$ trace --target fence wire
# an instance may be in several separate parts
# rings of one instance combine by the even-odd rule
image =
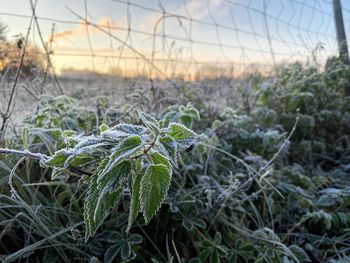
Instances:
[[[149,78],[169,78],[180,77],[187,80],[194,80],[207,77],[229,76],[235,77],[256,71],[271,74],[282,65],[295,62],[324,64],[327,57],[338,54],[331,0],[191,0],[171,1],[103,0],[98,1],[84,0],[80,9],[65,6],[70,19],[63,19],[40,12],[40,1],[36,8],[37,19],[49,42],[50,26],[54,24],[54,31],[50,56],[56,67],[65,75],[70,76],[76,74],[71,68],[81,64],[86,71],[95,71],[133,77],[138,76],[145,76]],[[24,25],[31,17],[30,9],[28,14],[21,14],[0,12],[5,22],[7,16],[17,17]],[[113,17],[98,14],[97,4],[116,11]],[[343,8],[345,28],[350,29],[350,10]],[[41,46],[38,40],[38,30],[33,32],[32,41]]]

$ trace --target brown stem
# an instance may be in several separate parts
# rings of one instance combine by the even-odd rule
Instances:
[[[157,135],[156,138],[151,142],[147,148],[146,147],[142,153],[131,158],[129,158],[133,160],[143,156],[144,155],[148,155],[148,151],[155,145],[157,139]]]
[[[16,72],[15,78],[13,83],[9,101],[7,107],[6,111],[3,116],[3,119],[2,124],[0,130],[0,142],[4,141],[6,126],[8,121],[11,115],[11,111],[10,113],[12,103],[15,93],[20,74],[24,61],[25,53],[28,42],[30,32],[34,16],[34,14],[32,14],[29,26],[27,32],[24,45],[23,45],[22,49],[22,53],[20,58],[20,62]]]

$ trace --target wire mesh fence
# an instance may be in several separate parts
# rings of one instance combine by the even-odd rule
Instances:
[[[40,13],[40,1],[36,7],[37,19],[46,37],[45,42],[49,42],[51,26],[55,24],[52,40],[51,54],[53,61],[60,61],[60,68],[64,62],[67,68],[72,60],[81,61],[90,71],[111,72],[132,76],[140,76],[170,78],[178,75],[189,80],[197,79],[202,74],[206,75],[225,74],[229,76],[238,76],[248,71],[259,70],[270,74],[280,65],[297,61],[304,62],[314,59],[311,54],[322,45],[323,53],[319,58],[321,64],[329,56],[337,54],[337,46],[331,0],[260,0],[185,0],[170,4],[166,1],[106,0],[97,2],[116,12],[114,17],[105,17],[94,13],[96,1],[84,1],[80,10],[67,6],[65,7],[70,19],[62,19],[58,17],[49,17]],[[17,17],[27,28],[31,13],[30,9],[27,14],[20,14],[0,12],[5,21],[8,16]],[[345,27],[350,30],[350,10],[343,8]],[[38,30],[33,30],[32,41],[37,42],[37,46],[43,46],[39,43]]]

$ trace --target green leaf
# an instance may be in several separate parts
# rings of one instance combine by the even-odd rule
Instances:
[[[200,251],[199,258],[201,262],[208,262],[206,261],[210,254],[211,254],[211,250],[212,249],[208,248],[206,249],[201,252]]]
[[[160,132],[160,126],[158,121],[153,117],[143,112],[139,112],[139,116],[142,121],[146,127],[152,131],[155,135],[158,135]]]
[[[29,145],[29,131],[28,127],[24,127],[22,131],[22,135],[23,147],[26,149],[28,149]]]
[[[177,111],[170,111],[166,113],[163,118],[162,123],[162,127],[166,127],[168,126],[170,122],[176,122],[176,121],[180,115]]]
[[[74,161],[77,156],[94,151],[96,150],[110,145],[110,142],[108,142],[100,138],[93,136],[87,136],[82,139],[73,149],[67,150],[67,152],[69,155],[64,164],[64,168],[66,168]]]
[[[192,121],[193,121],[191,116],[187,115],[188,114],[183,114],[180,118],[182,124],[186,126],[186,127],[190,127],[192,125]]]
[[[216,251],[220,257],[223,257],[228,255],[228,253],[225,248],[226,247],[220,246],[216,246]]]
[[[162,164],[168,167],[169,167],[170,170],[171,166],[169,159],[157,151],[155,151],[151,153],[150,156],[154,164]]]
[[[216,250],[213,250],[210,256],[210,263],[219,263],[219,256]]]
[[[43,132],[45,133],[55,140],[60,140],[62,137],[62,130],[57,128],[52,128],[50,129],[44,129]]]
[[[100,174],[98,180],[99,181],[115,166],[121,161],[125,158],[128,157],[133,154],[141,148],[143,144],[142,143],[141,137],[137,135],[136,135],[125,138],[117,147],[116,147],[114,152],[113,152],[109,158],[109,161],[102,172]]]
[[[99,259],[96,257],[91,257],[89,261],[89,263],[100,263]]]
[[[121,257],[123,261],[129,259],[131,255],[132,250],[130,244],[128,242],[124,242],[122,246],[121,247]]]
[[[193,225],[189,220],[185,219],[182,221],[182,226],[185,227],[186,230],[188,231],[192,231],[193,229]]]
[[[214,243],[217,245],[221,243],[222,236],[221,236],[220,232],[216,232],[215,236],[214,237]]]
[[[103,123],[104,124],[101,124],[99,128],[100,130],[100,132],[104,132],[108,130],[109,130],[109,129],[108,125],[107,125]]]
[[[73,130],[66,130],[63,132],[63,136],[66,137],[70,137],[76,134],[77,132]]]
[[[177,144],[174,138],[169,136],[162,136],[164,137],[160,137],[157,139],[156,148],[158,150],[164,155],[176,166],[177,164]]]
[[[101,135],[102,137],[111,140],[116,140],[121,139],[134,135],[142,135],[146,130],[147,129],[142,126],[136,125],[122,124],[118,124],[115,128],[102,132]]]
[[[54,155],[49,158],[49,159],[45,161],[45,163],[47,166],[56,167],[63,167],[65,162],[69,156],[70,155],[67,150],[63,149],[62,150],[56,151]]]
[[[106,242],[111,243],[119,243],[123,242],[124,238],[121,234],[121,233],[115,231],[108,233],[108,234],[106,238]]]
[[[93,175],[91,179],[89,187],[85,198],[84,207],[84,211],[85,233],[85,242],[90,236],[94,235],[97,229],[102,222],[98,222],[96,223],[93,219],[94,213],[96,206],[98,198],[99,192],[97,189],[97,176]],[[103,216],[107,216],[106,214]]]
[[[141,235],[135,234],[133,234],[129,236],[128,241],[131,244],[139,244],[143,242],[143,239]]]
[[[99,178],[99,174],[104,169],[108,162],[108,159],[105,159],[100,165],[98,174],[92,176],[89,188],[85,199],[84,208],[84,219],[86,227],[85,239],[87,240],[90,236],[94,235],[99,226],[100,226],[108,215],[110,210],[112,209],[120,198],[122,191],[121,184],[122,180],[126,178],[130,174],[132,166],[132,161],[124,161],[112,168],[100,181],[96,180]]]
[[[146,224],[148,224],[152,218],[157,212],[161,206],[161,205],[167,194],[171,179],[171,169],[165,165],[161,164],[153,164],[148,166],[141,180],[141,208]]]
[[[200,120],[200,114],[198,110],[192,106],[187,106],[185,110],[183,111],[187,114],[198,120]]]
[[[307,254],[303,249],[296,245],[292,245],[288,247],[289,249],[300,262],[307,262],[305,261],[310,260],[308,255]]]
[[[185,126],[181,124],[175,123],[170,123],[168,128],[166,129],[169,131],[168,134],[169,135],[175,139],[175,140],[178,144],[179,145],[184,148],[188,148],[189,147],[194,143],[198,136],[196,133],[189,129]]]
[[[93,149],[101,145],[109,145],[110,143],[106,141],[99,137],[96,137],[92,135],[93,136],[88,136],[81,138],[81,139],[77,145],[72,149],[69,151],[74,152],[85,151],[91,147],[91,149]]]
[[[190,218],[189,221],[194,225],[200,228],[204,229],[206,228],[206,224],[205,221],[199,218]]]
[[[134,173],[133,172],[132,180],[133,180],[132,184],[131,195],[130,207],[129,214],[127,230],[126,229],[127,233],[131,228],[132,224],[137,217],[140,210],[140,192],[141,180],[142,176],[138,174]]]
[[[120,244],[115,244],[117,245],[114,245],[107,249],[104,256],[104,262],[106,263],[110,263],[114,262],[114,260],[119,253],[121,249],[121,248]]]
[[[131,171],[132,165],[131,161],[123,161],[111,169],[111,171],[104,176],[102,180],[97,180],[98,185],[97,186],[97,187],[100,192],[96,205],[96,207],[94,213],[94,221],[96,221],[99,215],[101,209],[100,208],[104,206],[104,198],[108,198],[112,193],[112,196],[115,192],[119,195],[120,195],[119,191],[121,191],[121,189],[120,185],[123,179],[125,179],[130,175]]]

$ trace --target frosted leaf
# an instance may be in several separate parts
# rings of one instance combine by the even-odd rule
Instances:
[[[189,148],[196,140],[198,136],[196,133],[185,126],[181,124],[177,123],[170,123],[168,128],[165,130],[168,134],[169,135],[174,138],[178,145],[179,145],[184,148]]]
[[[139,112],[139,116],[142,121],[148,129],[150,129],[154,134],[158,135],[160,131],[160,126],[158,121],[153,117],[143,112]]]
[[[165,127],[166,127],[170,124],[168,123],[174,122],[182,115],[176,111],[170,111],[168,112],[164,115],[162,123],[164,128]]]
[[[164,137],[160,137],[157,139],[156,148],[159,151],[164,155],[176,166],[177,164],[177,144],[175,140],[175,139],[170,136],[162,136]]]
[[[116,165],[123,159],[133,154],[137,151],[143,146],[142,141],[140,136],[137,135],[128,137],[121,142],[119,144],[116,148],[115,146],[115,151],[113,152],[109,158],[109,162],[99,176],[98,181],[99,181]]]
[[[154,164],[162,164],[170,168],[168,169],[172,169],[171,168],[170,160],[168,158],[157,151],[155,151],[151,153],[150,156]]]
[[[140,192],[141,182],[142,176],[135,173],[133,173],[132,180],[132,182],[130,206],[128,221],[127,232],[131,229],[132,224],[137,217],[139,213],[140,209]]]
[[[146,128],[142,126],[136,125],[123,124],[119,124],[114,128],[109,130],[101,133],[101,135],[102,137],[110,140],[114,140],[127,137],[133,135],[141,135],[146,132]]]
[[[100,165],[98,169],[98,173],[92,176],[87,194],[85,199],[84,208],[84,219],[86,228],[86,232],[85,239],[95,234],[98,227],[102,224],[104,220],[108,215],[110,210],[115,206],[119,199],[121,195],[122,191],[121,182],[125,178],[131,173],[132,165],[131,161],[124,161],[113,167],[110,172],[106,174],[104,178],[98,182],[97,179],[108,163],[108,159],[104,159]]]
[[[56,167],[63,167],[64,164],[67,159],[70,155],[70,154],[67,150],[63,149],[56,151],[54,155],[50,157],[45,161],[45,165]]]
[[[146,224],[148,224],[152,218],[158,211],[167,194],[170,185],[171,177],[171,169],[163,164],[153,164],[148,166],[141,180],[141,187],[140,191],[141,195],[141,208]]]
[[[74,159],[76,157],[82,154],[91,152],[97,149],[112,145],[110,143],[103,140],[102,139],[91,136],[88,137],[86,137],[77,144],[74,148],[67,151],[67,152],[70,156],[67,159],[64,164],[64,168],[67,168],[69,165]]]

